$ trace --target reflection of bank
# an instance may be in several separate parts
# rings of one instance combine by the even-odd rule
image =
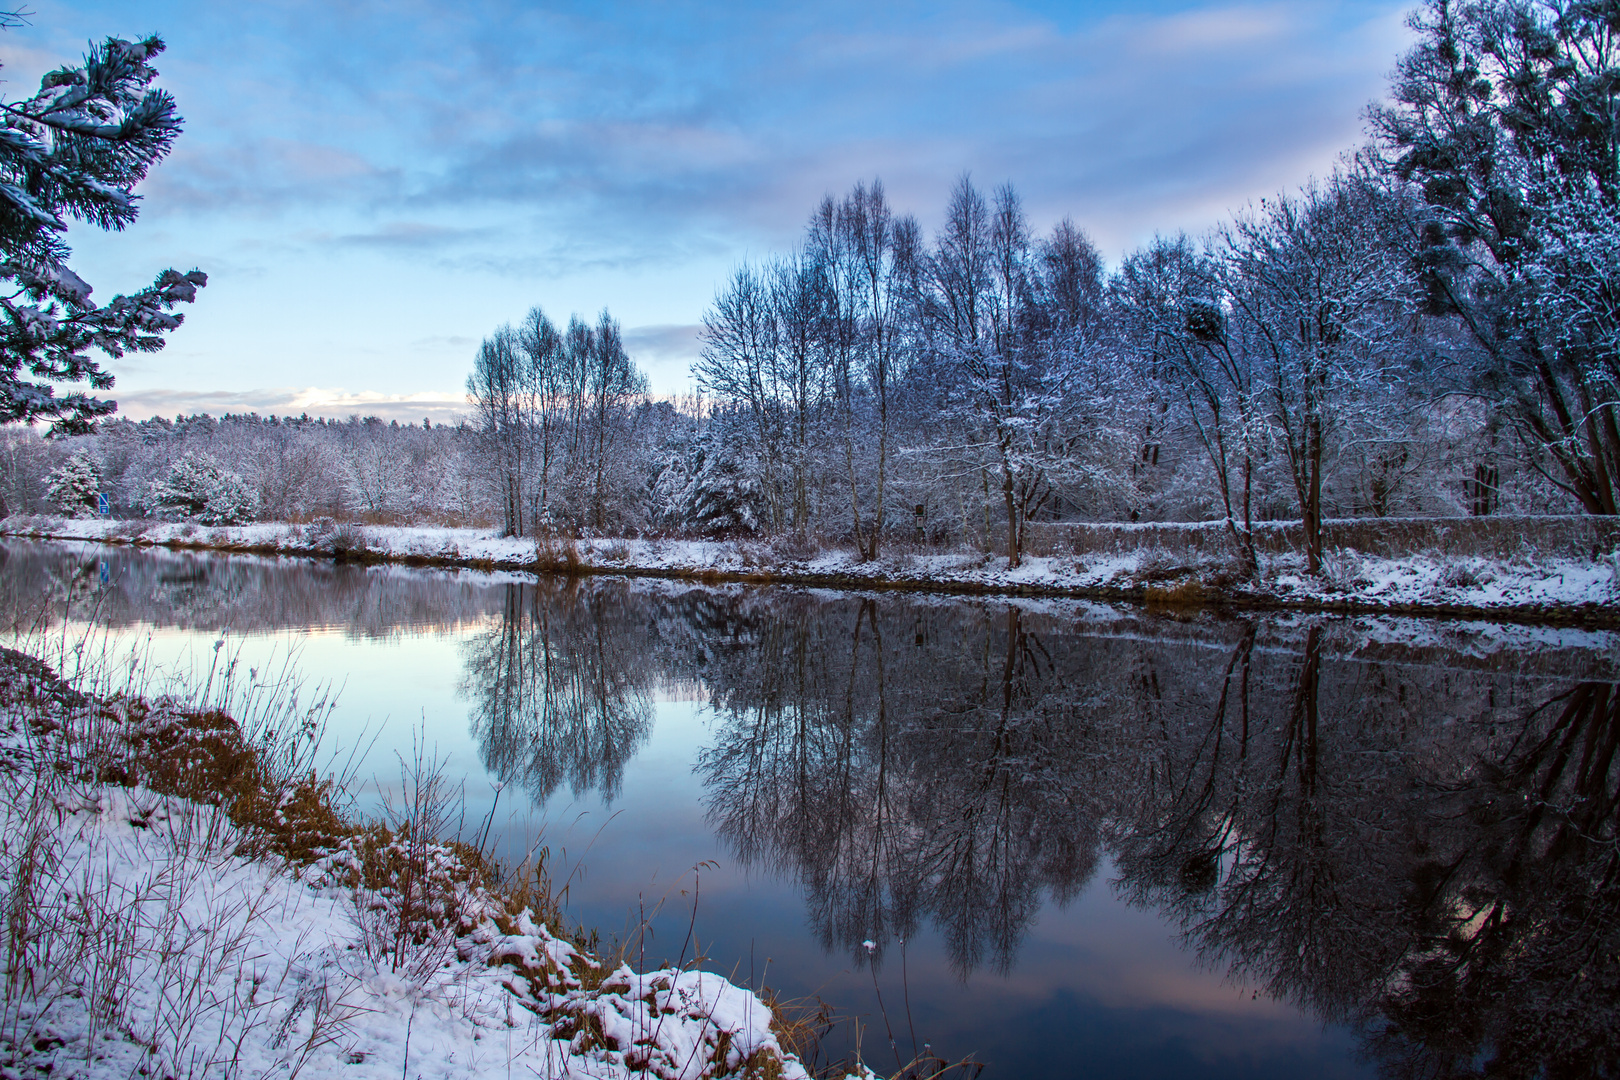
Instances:
[[[93,611],[97,624],[116,629],[139,626],[231,632],[241,634],[334,628],[351,637],[384,639],[428,631],[446,633],[484,621],[491,606],[491,589],[478,573],[347,565],[324,561],[145,547],[6,539],[0,541],[0,627],[48,627],[67,617],[83,619]]]
[[[486,767],[504,783],[519,783],[538,804],[567,782],[576,795],[597,790],[606,801],[616,797],[626,763],[649,735],[653,715],[650,691],[656,676],[634,608],[614,591],[565,579],[544,579],[538,584],[507,584],[498,617],[464,644],[465,673],[460,691],[471,700],[471,725]]]

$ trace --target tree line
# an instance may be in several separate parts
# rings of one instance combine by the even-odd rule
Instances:
[[[1072,219],[1038,232],[1011,184],[983,190],[965,175],[955,184],[932,232],[892,205],[880,180],[822,200],[793,250],[737,268],[705,311],[695,396],[653,399],[610,313],[557,325],[541,307],[487,337],[475,355],[463,425],[422,429],[353,418],[349,422],[183,418],[166,428],[102,421],[98,434],[42,449],[13,434],[0,473],[14,509],[47,504],[45,475],[78,445],[123,506],[174,513],[150,492],[187,446],[239,476],[254,498],[223,500],[235,515],[495,524],[509,533],[762,535],[847,542],[868,558],[897,543],[970,543],[1020,559],[1034,521],[1218,520],[1242,563],[1255,567],[1255,521],[1302,520],[1310,568],[1319,565],[1327,517],[1617,511],[1620,499],[1620,157],[1615,26],[1601,5],[1503,0],[1458,4],[1434,0],[1411,17],[1418,42],[1398,63],[1387,102],[1368,111],[1371,141],[1324,179],[1244,208],[1205,236],[1158,236],[1110,267]]]

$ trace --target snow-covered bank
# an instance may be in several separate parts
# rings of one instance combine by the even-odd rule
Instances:
[[[211,527],[188,524],[15,516],[0,523],[0,535],[7,535],[538,572],[602,573],[865,588],[913,588],[952,592],[1121,599],[1164,604],[1223,604],[1246,607],[1481,616],[1620,625],[1620,551],[1599,552],[1596,558],[1523,554],[1499,557],[1426,554],[1383,556],[1340,550],[1327,553],[1322,575],[1306,574],[1302,555],[1263,554],[1259,581],[1242,580],[1222,557],[1169,552],[1149,546],[1137,551],[1025,557],[1022,566],[1009,570],[1005,558],[976,553],[904,552],[865,562],[848,550],[807,551],[791,543],[742,540],[585,539],[565,541],[502,537],[490,530],[428,527],[263,524]]]
[[[299,776],[269,777],[259,761],[277,746],[247,738],[217,712],[200,712],[171,700],[79,692],[34,659],[0,650],[0,885],[7,906],[5,994],[0,1009],[0,1075],[60,1078],[294,1076],[392,1077],[808,1077],[801,1063],[782,1049],[773,1012],[757,995],[717,975],[684,967],[642,973],[601,964],[540,922],[527,899],[488,890],[465,849],[399,830],[343,825],[322,810],[326,789]],[[200,775],[215,778],[214,794],[187,799]]]

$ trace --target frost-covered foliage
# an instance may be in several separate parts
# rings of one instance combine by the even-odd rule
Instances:
[[[95,516],[97,509],[97,496],[101,489],[99,475],[90,454],[82,449],[75,452],[45,479],[45,495],[65,516],[78,518]]]
[[[1620,305],[1613,288],[1616,225],[1620,222],[1620,127],[1609,121],[1620,102],[1620,30],[1611,5],[1534,0],[1481,0],[1464,4],[1431,0],[1410,20],[1418,38],[1395,71],[1388,104],[1373,110],[1373,126],[1394,179],[1422,193],[1412,260],[1424,298],[1423,313],[1453,330],[1448,354],[1471,390],[1490,402],[1500,423],[1541,456],[1541,466],[1590,513],[1620,513],[1620,358],[1613,346]]]
[[[669,457],[657,473],[651,489],[654,521],[674,530],[693,529],[706,534],[731,535],[760,533],[769,527],[771,514],[758,454],[748,438],[748,432],[731,412],[714,416],[700,434],[669,448]]]
[[[227,525],[253,520],[256,502],[255,494],[240,475],[226,468],[207,454],[189,451],[173,462],[166,477],[152,482],[146,491],[145,508],[156,517],[175,516],[208,525]]]
[[[482,487],[498,508],[505,533],[515,536],[538,532],[624,532],[640,525],[636,460],[646,408],[647,379],[626,354],[619,325],[605,309],[594,326],[575,316],[561,332],[537,305],[518,326],[503,326],[481,344],[466,386],[482,461]]]
[[[97,462],[116,517],[148,512],[147,495],[154,483],[168,484],[173,466],[188,453],[202,454],[242,479],[251,498],[234,502],[259,518],[299,522],[322,517],[377,523],[430,522],[455,526],[484,522],[486,501],[476,448],[468,432],[454,427],[389,424],[372,417],[341,422],[250,415],[194,416],[133,422],[119,418],[102,422],[92,437],[46,440],[24,428],[0,429],[0,491],[14,511],[54,512],[42,493],[43,477],[70,453],[88,448]]]
[[[114,380],[88,352],[93,348],[111,358],[162,349],[165,335],[182,324],[175,305],[192,302],[207,279],[201,272],[162,271],[152,285],[101,305],[91,299],[92,287],[67,266],[70,251],[64,239],[71,220],[120,231],[136,219],[139,210],[133,188],[168,153],[181,125],[172,96],[151,86],[158,73],[148,62],[165,48],[158,37],[132,42],[111,37],[92,49],[81,66],[62,67],[45,74],[34,97],[5,104],[0,114],[0,278],[10,283],[0,304],[0,422],[50,420],[56,432],[84,432],[96,418],[110,414],[117,404],[77,390],[58,398],[52,383],[87,383],[91,391],[110,390]]]
[[[1225,520],[1252,567],[1255,522],[1304,518],[1312,566],[1321,554],[1321,521],[1333,517],[1572,510],[1575,505],[1548,472],[1548,454],[1507,434],[1498,408],[1436,361],[1456,348],[1458,327],[1422,314],[1422,290],[1409,262],[1419,196],[1373,164],[1363,160],[1301,193],[1271,198],[1202,241],[1165,238],[1132,255],[1110,276],[1085,234],[1067,220],[1037,237],[1010,186],[985,195],[964,179],[953,191],[935,236],[889,208],[881,184],[861,185],[816,210],[799,252],[736,272],[705,316],[704,353],[694,372],[714,401],[703,422],[729,430],[728,443],[762,509],[763,531],[845,537],[870,558],[884,538],[950,538],[1021,556],[1031,523],[1057,520]],[[659,475],[665,513],[686,509],[669,500],[686,468]]]

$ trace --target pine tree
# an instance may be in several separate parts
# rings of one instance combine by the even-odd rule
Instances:
[[[652,490],[656,516],[666,525],[716,535],[756,534],[770,524],[770,510],[761,478],[763,469],[751,443],[743,416],[738,411],[722,410],[711,418],[707,430],[683,448],[676,448],[676,455],[659,473]]]
[[[77,390],[58,398],[52,383],[87,383],[94,392],[112,388],[114,379],[88,353],[93,347],[110,358],[162,349],[165,334],[181,325],[182,317],[171,310],[179,303],[193,301],[207,275],[164,270],[151,286],[100,305],[91,300],[92,287],[66,265],[71,253],[64,239],[70,218],[110,230],[122,230],[139,215],[134,188],[150,167],[167,155],[182,123],[170,94],[149,86],[158,73],[148,64],[165,46],[156,36],[134,43],[114,38],[91,50],[82,66],[58,68],[43,77],[38,94],[20,102],[0,103],[0,277],[13,283],[12,295],[0,297],[0,422],[51,420],[54,434],[82,433],[117,404]]]
[[[153,482],[146,493],[145,504],[147,511],[157,516],[178,516],[207,525],[229,525],[251,520],[257,509],[257,499],[243,478],[206,454],[189,451],[172,464],[167,478]]]
[[[100,479],[96,468],[87,451],[80,450],[71,455],[64,463],[45,478],[47,498],[59,507],[65,516],[77,518],[93,517],[97,511],[97,497],[100,490]]]

